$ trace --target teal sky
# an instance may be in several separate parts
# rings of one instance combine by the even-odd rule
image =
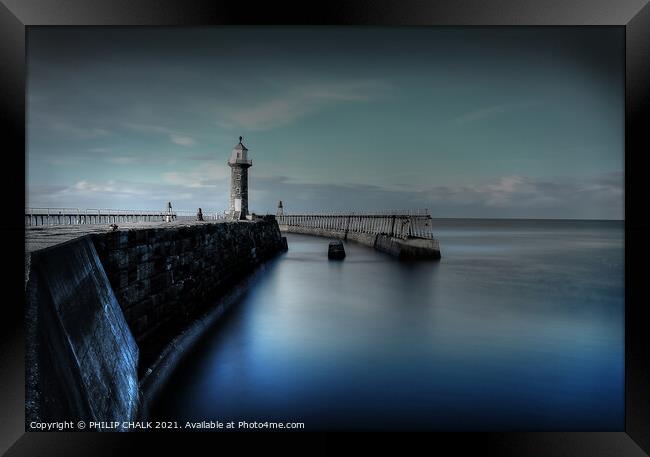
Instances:
[[[92,208],[161,209],[170,199],[177,209],[227,208],[229,173],[226,160],[241,134],[254,164],[250,171],[250,210],[259,213],[274,212],[278,200],[283,200],[287,212],[337,210],[430,208],[434,217],[623,218],[624,102],[624,29],[607,27],[455,28],[280,28],[276,27],[182,28],[30,28],[28,32],[27,205]]]

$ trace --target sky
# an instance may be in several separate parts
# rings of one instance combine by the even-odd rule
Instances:
[[[624,30],[617,27],[205,27],[183,28],[148,27],[32,27],[27,35],[27,206],[161,210],[169,200],[176,209],[222,211],[228,207],[230,172],[226,162],[241,134],[254,165],[249,170],[249,210],[256,213],[274,213],[281,199],[286,213],[429,208],[433,217],[622,219],[624,215]]]

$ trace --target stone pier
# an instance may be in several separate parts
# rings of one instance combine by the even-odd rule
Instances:
[[[157,223],[124,224],[114,231],[109,226],[84,226],[35,227],[26,229],[26,308],[27,338],[26,343],[27,421],[83,420],[90,421],[129,421],[136,417],[141,401],[139,384],[147,370],[177,335],[211,310],[217,302],[266,261],[286,248],[274,216],[265,216],[246,221],[229,222]]]
[[[432,219],[426,210],[378,214],[322,214],[284,215],[276,216],[281,232],[304,234],[353,241],[357,242],[402,259],[441,259],[439,241],[432,236]]]

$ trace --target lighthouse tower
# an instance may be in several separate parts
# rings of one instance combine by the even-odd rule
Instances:
[[[229,212],[231,217],[235,219],[245,219],[248,214],[248,168],[252,166],[252,161],[248,159],[247,154],[248,150],[242,143],[243,138],[240,135],[239,142],[234,148],[228,161],[231,171],[230,204]]]

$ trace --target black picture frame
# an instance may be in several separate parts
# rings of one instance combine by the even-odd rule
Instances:
[[[452,0],[441,2],[414,0],[390,1],[324,1],[282,5],[274,2],[255,4],[241,1],[175,0],[0,0],[0,111],[4,168],[0,182],[2,197],[3,273],[0,277],[4,300],[0,319],[3,328],[0,337],[0,451],[9,456],[102,455],[119,455],[167,453],[187,455],[205,449],[212,455],[231,445],[241,451],[253,446],[269,452],[277,445],[283,454],[295,451],[308,455],[377,449],[401,452],[449,449],[446,454],[461,455],[468,452],[481,455],[551,456],[642,456],[650,453],[650,333],[647,327],[650,295],[645,283],[644,264],[650,253],[648,203],[645,178],[650,150],[648,127],[650,96],[650,7],[647,0],[536,0]],[[24,361],[23,324],[24,280],[19,265],[24,262],[24,221],[25,157],[19,151],[25,151],[25,49],[26,27],[37,25],[60,26],[89,25],[295,25],[475,26],[498,25],[608,25],[625,27],[626,84],[625,117],[625,189],[626,325],[625,329],[626,415],[625,432],[464,433],[353,435],[297,433],[278,433],[249,435],[214,433],[183,435],[141,433],[111,434],[83,433],[24,433]]]

